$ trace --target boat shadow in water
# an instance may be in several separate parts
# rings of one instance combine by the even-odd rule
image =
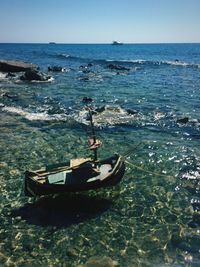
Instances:
[[[12,217],[21,217],[21,219],[26,221],[27,223],[44,227],[51,226],[55,227],[60,228],[68,227],[73,224],[77,224],[84,221],[88,219],[94,218],[98,216],[107,210],[112,205],[112,201],[107,199],[78,194],[74,195],[60,195],[52,197],[45,197],[38,199],[35,203],[31,203],[26,204],[18,209],[12,210]]]

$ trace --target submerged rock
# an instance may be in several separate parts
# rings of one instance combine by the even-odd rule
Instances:
[[[176,247],[184,251],[195,253],[198,253],[199,251],[200,240],[200,236],[198,235],[193,235],[189,236],[190,235],[181,238],[181,237],[172,236],[172,244]]]
[[[109,257],[105,256],[101,257],[93,257],[89,258],[89,260],[84,264],[79,265],[75,267],[114,267],[119,266],[119,263],[117,261],[113,260]]]
[[[77,257],[78,255],[78,254],[77,250],[73,248],[69,248],[69,250],[68,248],[66,252],[69,257]]]
[[[93,101],[94,100],[90,97],[83,97],[82,102],[85,103],[89,103]]]
[[[192,219],[188,224],[188,226],[192,228],[199,228],[200,226],[200,214],[196,213],[192,216],[194,217]]]
[[[0,71],[5,72],[19,72],[31,70],[38,69],[38,66],[34,65],[30,63],[26,63],[21,61],[9,60],[0,60]]]
[[[82,72],[86,74],[91,72],[91,70],[87,68],[89,67],[87,66],[83,66],[82,64],[79,68]]]
[[[177,119],[177,123],[181,123],[185,124],[189,122],[189,118],[188,117],[184,117],[184,118]]]
[[[36,70],[29,70],[25,72],[24,75],[21,76],[20,79],[26,81],[49,81],[52,77],[44,73],[40,72]]]
[[[197,126],[195,125],[199,126],[200,120],[198,119],[191,118],[187,117],[182,117],[184,118],[177,119],[176,122],[180,124],[185,124],[189,123],[191,125]]]
[[[103,105],[103,106],[96,108],[92,110],[93,117],[93,121],[95,126],[99,126],[120,125],[127,125],[131,124],[137,120],[141,117],[141,115],[137,113],[133,114],[128,114],[128,112],[124,109],[119,106],[115,106]],[[90,118],[86,109],[83,109],[79,114],[79,118],[78,120],[87,125]]]
[[[48,71],[57,72],[64,72],[65,70],[66,69],[60,66],[49,66],[48,69]]]
[[[90,79],[90,78],[86,76],[87,77],[80,77],[79,80],[82,81],[89,81]]]
[[[17,76],[13,73],[11,72],[8,72],[6,76],[6,78],[13,78]]]
[[[129,115],[134,115],[138,113],[138,111],[132,109],[128,109],[126,110]]]
[[[121,71],[125,70],[128,71],[131,69],[120,65],[113,64],[109,64],[107,67],[110,69],[115,70],[123,70]]]
[[[122,113],[124,112],[121,107],[117,106],[113,106],[105,105],[101,107],[95,109],[95,112],[100,114],[101,113],[106,112],[104,111],[115,113]]]
[[[95,111],[95,112],[100,113],[104,112],[106,108],[105,104],[104,106],[96,108]]]
[[[13,101],[17,101],[19,99],[18,95],[8,93],[8,92],[4,93],[2,95],[3,98],[7,98],[13,100]]]

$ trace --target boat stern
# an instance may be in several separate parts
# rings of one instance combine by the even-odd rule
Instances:
[[[30,177],[29,179],[30,173],[31,172],[27,171],[23,174],[25,175],[24,184],[24,192],[25,196],[31,197],[35,196],[34,192],[32,191],[29,184],[29,181]]]

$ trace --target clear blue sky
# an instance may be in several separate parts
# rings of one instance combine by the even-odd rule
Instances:
[[[0,0],[0,42],[45,42],[54,41],[60,43],[109,43],[114,40],[118,40],[127,43],[146,43],[169,42],[200,42],[200,0]]]

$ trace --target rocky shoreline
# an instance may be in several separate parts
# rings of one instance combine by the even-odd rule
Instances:
[[[15,60],[4,60],[0,59],[0,71],[6,75],[6,78],[13,78],[18,77],[21,81],[28,82],[30,81],[48,82],[54,79],[51,75],[49,75],[40,71],[40,67],[38,65],[21,61]],[[101,106],[95,110],[95,117],[100,120],[100,119],[109,122],[115,112],[115,117],[117,117],[116,114],[124,115],[124,120],[127,120],[126,116],[134,117],[134,119],[138,119],[142,120],[142,115],[137,111],[130,109],[125,110],[113,108],[109,108],[108,106]],[[178,118],[172,118],[179,126],[192,124],[195,125],[199,125],[200,120],[194,119],[185,116]],[[116,71],[129,71],[130,69],[119,65],[113,64],[108,64],[106,67],[109,69]],[[48,66],[47,71],[50,72],[67,72],[66,68],[60,66],[56,66]],[[93,72],[89,69],[94,65],[89,64],[87,65],[81,65],[78,70],[87,75]],[[18,101],[18,96],[14,94],[4,93],[1,96],[5,98],[10,99],[13,101]],[[153,115],[153,120],[159,120],[167,116],[158,112]],[[82,99],[83,103],[93,102],[93,99],[89,96]],[[90,76],[85,76],[81,78],[88,81]]]
[[[6,73],[15,72],[22,72],[32,70],[38,70],[39,68],[39,67],[33,64],[15,60],[1,60],[0,58],[0,72],[8,72]]]
[[[25,81],[41,81],[41,82],[53,80],[51,76],[39,71],[39,66],[36,65],[31,63],[27,63],[22,61],[12,60],[0,60],[0,72],[5,73],[7,73],[7,77],[11,77],[15,76],[15,73],[24,73],[20,76],[20,80]]]
[[[44,82],[53,80],[53,77],[47,74],[40,71],[40,67],[39,66],[34,64],[16,60],[4,60],[0,59],[0,72],[5,73],[7,78],[11,77],[15,77],[17,75],[14,73],[21,73],[22,71],[22,75],[18,78],[23,81],[39,81]],[[81,65],[78,70],[80,72],[84,75],[78,78],[81,81],[88,81],[92,79],[96,79],[97,81],[102,79],[101,75],[97,74],[94,73],[91,69],[92,65],[94,64],[90,63],[86,65]],[[104,68],[108,69],[117,75],[122,74],[128,74],[126,73],[130,71],[130,68],[115,64],[107,64]],[[69,70],[62,66],[53,65],[47,67],[47,71],[52,73],[53,72],[68,72]]]

